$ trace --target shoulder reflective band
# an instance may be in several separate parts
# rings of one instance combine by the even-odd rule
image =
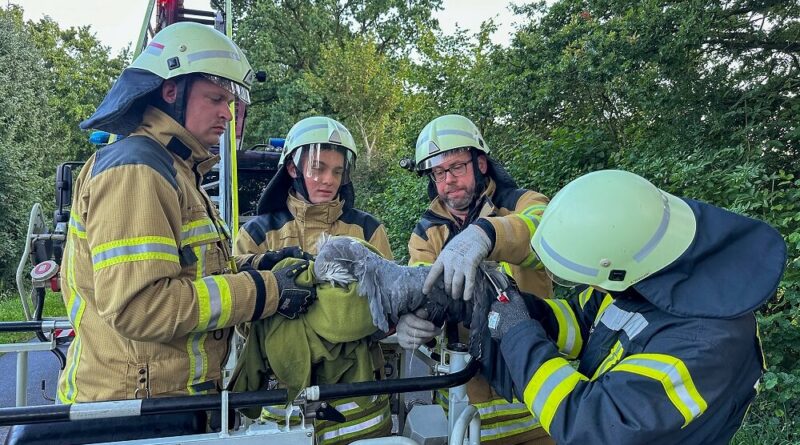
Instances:
[[[174,239],[168,237],[154,236],[144,236],[111,241],[100,245],[92,249],[92,259],[94,272],[109,266],[128,262],[152,260],[161,260],[179,263],[179,259],[177,245]]]
[[[697,390],[686,366],[683,361],[673,356],[662,354],[636,354],[622,360],[618,365],[612,368],[610,372],[627,372],[653,379],[661,383],[669,399],[684,418],[683,427],[687,426],[690,422],[702,414],[707,408],[707,404]]]

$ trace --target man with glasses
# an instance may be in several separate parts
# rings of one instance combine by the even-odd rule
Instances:
[[[415,161],[417,173],[429,177],[428,193],[432,201],[415,228],[409,241],[410,265],[433,265],[423,290],[428,291],[443,274],[446,292],[455,298],[470,299],[479,263],[484,260],[497,261],[506,272],[514,278],[523,291],[541,298],[551,297],[552,285],[530,248],[528,241],[534,233],[548,199],[539,193],[518,188],[515,182],[501,166],[489,157],[489,149],[475,123],[460,115],[444,115],[425,125],[417,140]],[[477,376],[466,385],[470,402],[478,408],[481,416],[481,442],[500,445],[553,443],[522,403],[515,400],[511,403],[494,393],[483,377]],[[439,332],[422,311],[405,315],[398,321],[397,332],[400,345],[407,349],[414,349],[432,340]],[[469,333],[464,326],[447,326],[447,343],[463,342]],[[498,356],[498,350],[487,341],[482,358],[487,364]],[[446,393],[438,392],[437,401],[447,409]]]
[[[502,394],[516,393],[558,444],[729,444],[754,398],[765,366],[754,311],[774,296],[784,270],[787,248],[780,234],[768,224],[697,201],[677,197],[659,189],[642,177],[625,171],[607,170],[587,174],[566,185],[551,201],[530,244],[558,283],[582,283],[572,298],[525,302],[513,288],[506,290],[510,301],[493,303],[488,325],[493,337],[499,340],[506,371],[495,374],[508,380],[489,379]],[[577,366],[570,363],[571,358],[580,360]]]

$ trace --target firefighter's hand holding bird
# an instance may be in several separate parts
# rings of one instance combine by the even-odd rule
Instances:
[[[423,293],[423,284],[429,275],[430,267],[421,266],[417,267],[401,266],[385,259],[369,249],[362,241],[346,237],[327,237],[321,241],[314,266],[314,273],[317,281],[339,285],[358,282],[358,293],[368,299],[374,326],[387,333],[390,325],[396,325],[404,347],[413,348],[437,332],[444,322],[462,323],[471,330],[469,344],[470,352],[476,357],[480,356],[482,336],[485,332],[490,303],[497,297],[497,289],[503,289],[508,286],[508,280],[495,266],[487,263],[477,265],[479,272],[474,284],[475,296],[471,301],[454,299],[446,292],[441,277],[432,283],[427,294]]]

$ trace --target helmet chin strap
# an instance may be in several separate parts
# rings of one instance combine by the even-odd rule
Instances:
[[[186,108],[188,100],[188,94],[195,77],[194,75],[184,75],[172,80],[176,83],[176,100],[172,103],[164,101],[159,88],[157,98],[155,102],[155,106],[168,115],[182,126],[185,126],[186,112]]]
[[[307,188],[302,173],[298,172],[298,176],[292,179],[292,186],[295,191],[303,198],[308,202],[311,202]]]
[[[472,168],[474,176],[476,186],[475,191],[476,197],[481,196],[486,187],[486,175],[481,172],[479,166],[479,155],[475,149],[470,149],[471,156]]]

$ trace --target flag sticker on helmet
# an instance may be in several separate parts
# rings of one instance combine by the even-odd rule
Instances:
[[[154,41],[151,41],[145,50],[146,53],[156,56],[160,56],[164,49],[164,45],[158,43]]]

